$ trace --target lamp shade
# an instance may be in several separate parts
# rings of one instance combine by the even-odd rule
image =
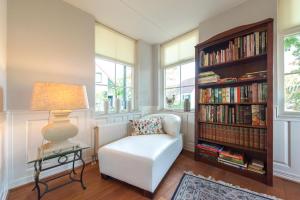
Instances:
[[[56,83],[42,82],[38,82],[34,84],[32,96],[31,109],[35,111],[44,111],[63,110],[67,110],[88,109],[89,107],[88,100],[86,91],[86,87],[83,85],[68,84]]]

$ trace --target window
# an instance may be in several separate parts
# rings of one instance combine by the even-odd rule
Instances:
[[[164,108],[171,109],[183,109],[185,99],[189,99],[191,103],[191,109],[194,109],[195,103],[195,65],[194,58],[195,52],[194,47],[198,42],[198,30],[195,30],[174,39],[162,45],[161,50],[161,65],[164,71]]]
[[[300,33],[297,33],[297,34],[285,36],[284,39],[284,107],[285,111],[290,112],[300,112]]]
[[[95,111],[98,112],[104,111],[104,102],[108,100],[109,106],[109,112],[113,112],[116,111],[115,105],[116,99],[120,99],[120,110],[124,112],[127,108],[129,100],[133,106],[134,97],[133,76],[134,72],[135,50],[135,40],[119,33],[101,24],[95,24],[95,54],[96,52],[95,65]]]
[[[279,89],[278,96],[280,108],[279,111],[279,115],[289,115],[295,114],[299,116],[300,110],[300,17],[298,9],[300,5],[300,1],[290,0],[278,0],[278,47],[279,51],[278,58],[278,87]]]
[[[95,90],[96,102],[96,112],[104,111],[104,101],[107,100],[109,104],[109,111],[114,112],[114,107],[116,99],[119,97],[121,105],[121,110],[127,110],[127,104],[129,100],[133,103],[133,70],[132,66],[100,58],[96,58],[96,86]]]
[[[165,97],[171,100],[174,99],[174,102],[169,106],[166,100],[165,102],[164,108],[179,109],[183,109],[184,101],[185,99],[189,99],[191,102],[191,109],[194,109],[195,91],[195,78],[194,80],[195,72],[195,62],[189,62],[184,64],[183,64],[172,67],[169,67],[165,69],[165,92],[164,90]]]

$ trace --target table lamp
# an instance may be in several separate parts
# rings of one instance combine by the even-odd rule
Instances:
[[[75,125],[70,122],[69,116],[72,110],[85,109],[89,108],[88,100],[85,85],[79,85],[58,83],[40,82],[34,83],[31,106],[31,110],[36,111],[49,111],[49,117],[48,124],[42,128],[42,134],[44,139],[48,141],[48,143],[42,145],[41,150],[45,153],[54,152],[59,151],[63,149],[70,148],[76,145],[67,140],[77,135],[79,129]]]

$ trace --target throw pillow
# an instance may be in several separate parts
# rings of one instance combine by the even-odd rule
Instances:
[[[141,135],[158,134],[162,134],[164,133],[162,127],[162,120],[159,116],[158,118],[141,119],[135,120],[130,120],[131,127],[133,130],[131,133],[132,136],[137,135]]]

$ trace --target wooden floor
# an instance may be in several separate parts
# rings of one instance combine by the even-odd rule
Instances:
[[[222,180],[229,183],[261,193],[265,193],[276,196],[283,199],[290,200],[296,200],[300,199],[300,184],[298,184],[275,177],[274,180],[274,186],[270,187],[255,181],[211,166],[203,163],[194,161],[192,156],[187,153],[182,153],[178,158],[160,185],[154,197],[157,200],[166,200],[171,198],[184,171],[191,171],[196,174],[200,174],[204,176],[211,176],[218,180]],[[85,183],[87,187],[87,190],[82,190],[79,183],[73,183],[45,195],[41,200],[95,200],[103,199],[108,200],[139,200],[148,199],[143,196],[141,191],[127,184],[112,179],[106,180],[101,179],[97,165],[88,165],[85,172]],[[8,200],[32,200],[36,199],[36,193],[32,189],[34,184],[29,184],[13,190],[9,192]],[[119,167],[122,167],[121,162]]]

